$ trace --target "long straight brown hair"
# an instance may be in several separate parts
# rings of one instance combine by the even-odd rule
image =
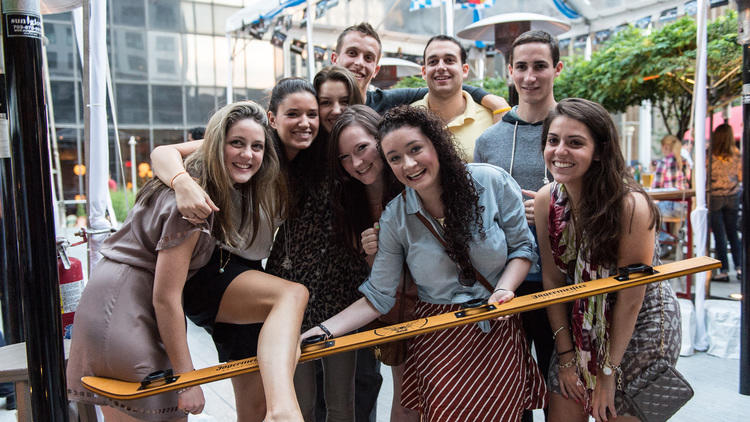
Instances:
[[[625,226],[628,230],[632,215],[628,216],[624,215],[624,203],[632,191],[642,194],[648,202],[652,219],[649,228],[658,224],[659,218],[658,210],[653,202],[640,185],[636,183],[626,166],[621,150],[617,130],[608,112],[598,103],[578,98],[569,98],[560,101],[544,121],[540,147],[545,148],[550,125],[558,117],[565,116],[583,123],[589,130],[595,144],[594,159],[583,177],[582,194],[579,205],[576,210],[576,239],[585,241],[580,244],[584,249],[584,254],[593,265],[608,267],[616,266],[619,253],[619,242]]]

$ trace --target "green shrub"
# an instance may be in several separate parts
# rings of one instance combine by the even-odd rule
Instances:
[[[132,207],[134,203],[134,195],[130,192],[126,192],[122,190],[110,190],[110,195],[117,220],[120,222],[124,221],[129,211]]]

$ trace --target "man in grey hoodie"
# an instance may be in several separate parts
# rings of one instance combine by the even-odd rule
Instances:
[[[534,198],[536,191],[549,182],[552,176],[545,167],[541,147],[542,123],[556,103],[553,90],[554,80],[561,72],[563,65],[559,60],[559,48],[556,39],[545,31],[535,31],[524,32],[513,42],[509,56],[509,74],[518,93],[519,103],[503,116],[502,120],[489,128],[477,139],[474,154],[474,162],[485,162],[501,167],[510,173],[520,186],[524,195],[530,198],[524,201],[527,220],[536,239],[536,232],[534,224]],[[554,341],[545,310],[522,313],[522,319],[528,342],[534,344],[538,364],[546,378]],[[541,267],[533,268],[516,292],[518,296],[542,291]],[[523,420],[531,420],[531,412],[525,412]]]

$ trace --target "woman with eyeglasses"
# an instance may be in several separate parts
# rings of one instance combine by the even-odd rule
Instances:
[[[304,333],[303,338],[316,335],[339,336],[366,324],[393,308],[405,262],[418,289],[418,301],[414,311],[418,318],[459,310],[462,303],[474,299],[502,303],[512,299],[516,288],[523,280],[536,257],[533,238],[526,223],[520,188],[506,172],[492,165],[464,163],[461,159],[452,136],[440,119],[425,109],[402,106],[388,111],[378,127],[378,147],[383,158],[406,189],[389,203],[381,215],[378,249],[369,278],[358,288],[364,296],[343,311]],[[402,391],[402,406],[415,410],[432,422],[465,420],[480,421],[519,420],[523,410],[544,407],[546,393],[544,381],[527,348],[519,317],[515,316],[491,321],[484,326],[473,324],[419,336],[410,342]]]

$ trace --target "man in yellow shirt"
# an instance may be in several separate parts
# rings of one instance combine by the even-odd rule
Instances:
[[[446,124],[448,128],[454,135],[463,151],[463,156],[467,161],[471,161],[474,155],[474,145],[476,140],[482,132],[493,124],[492,112],[480,105],[474,102],[469,94],[462,90],[463,80],[468,77],[469,67],[466,62],[467,52],[455,38],[445,35],[438,35],[433,37],[428,41],[424,51],[424,65],[422,69],[422,75],[428,85],[429,93],[421,100],[412,103],[413,106],[423,106],[438,115]]]

